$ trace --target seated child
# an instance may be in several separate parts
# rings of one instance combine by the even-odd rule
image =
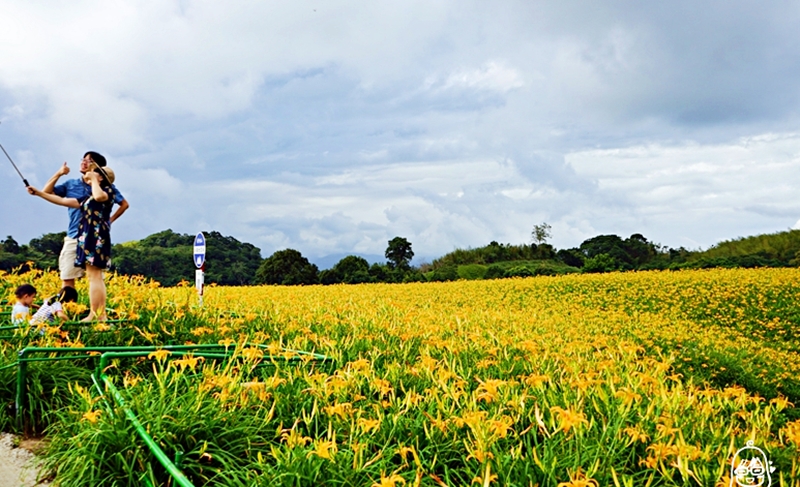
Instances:
[[[30,318],[30,325],[36,325],[48,322],[52,322],[57,318],[62,321],[67,321],[67,316],[63,309],[62,304],[70,302],[76,302],[78,295],[76,289],[70,286],[65,286],[58,294],[46,300],[35,314]]]
[[[15,294],[17,301],[12,310],[11,319],[12,324],[17,325],[27,323],[30,316],[30,308],[37,293],[36,288],[30,284],[23,284],[16,289]]]

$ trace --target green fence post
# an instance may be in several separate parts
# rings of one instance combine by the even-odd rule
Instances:
[[[27,351],[24,349],[19,352],[19,357],[17,375],[17,386],[15,406],[15,411],[18,427],[22,428],[22,410],[24,406],[25,398],[25,383],[27,368],[27,364],[24,360]]]

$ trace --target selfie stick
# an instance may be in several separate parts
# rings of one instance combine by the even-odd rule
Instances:
[[[0,148],[5,154],[8,159],[14,167],[16,171],[22,180],[26,187],[30,186],[26,179],[23,176],[16,165],[7,152],[4,147],[0,143]]]
[[[0,148],[4,153],[13,166],[25,185],[26,187],[30,186],[26,179],[25,179],[12,159],[8,153],[2,145],[3,144],[0,144]]]

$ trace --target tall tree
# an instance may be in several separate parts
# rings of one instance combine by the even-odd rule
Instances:
[[[545,222],[541,224],[534,225],[531,235],[533,242],[540,245],[546,243],[547,239],[551,237],[551,225]]]
[[[3,250],[8,253],[13,254],[18,254],[20,251],[20,247],[17,241],[10,235],[5,238],[6,239],[1,242],[3,246]]]
[[[385,256],[388,260],[391,267],[395,269],[401,269],[405,270],[410,268],[410,262],[414,255],[412,248],[412,244],[405,238],[397,236],[388,242],[388,246],[385,252]]]
[[[42,235],[40,238],[34,238],[28,243],[31,250],[31,256],[39,268],[46,269],[58,269],[58,260],[66,233],[65,231],[58,233],[50,233]]]
[[[369,263],[363,257],[350,255],[343,258],[334,266],[334,270],[341,278],[341,282],[350,284],[370,282],[371,280],[369,273]]]
[[[47,256],[59,256],[63,245],[65,236],[66,238],[66,232],[61,232],[59,233],[50,233],[42,235],[42,237],[32,239],[29,243],[30,247],[39,252]]]
[[[318,269],[316,265],[310,263],[299,251],[292,249],[287,249],[276,252],[263,261],[256,274],[256,283],[261,284],[273,284],[292,285],[315,284],[318,282]]]

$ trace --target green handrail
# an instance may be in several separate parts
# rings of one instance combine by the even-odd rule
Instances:
[[[50,353],[58,355],[73,354],[78,353],[82,355],[73,355],[57,357],[51,357],[49,361],[72,360],[77,360],[89,358],[95,358],[99,356],[87,352],[100,352],[133,351],[152,352],[160,349],[173,350],[208,349],[221,349],[223,345],[213,344],[198,344],[196,345],[176,345],[154,346],[109,346],[87,347],[26,347],[18,352],[17,388],[15,402],[15,410],[18,422],[22,419],[21,413],[24,406],[24,393],[27,369],[27,363],[33,361],[41,361],[28,356],[35,353]]]
[[[194,485],[183,473],[169,458],[155,441],[146,431],[141,423],[133,412],[125,403],[122,396],[108,376],[101,372],[100,377],[108,390],[110,390],[114,399],[123,410],[128,420],[133,424],[134,428],[156,458],[173,478],[178,486],[185,487],[194,487]]]
[[[145,351],[130,351],[128,352],[106,352],[101,355],[100,361],[96,372],[107,388],[112,391],[112,396],[124,411],[126,416],[132,423],[137,432],[156,458],[173,478],[177,484],[183,487],[194,486],[178,467],[173,463],[162,449],[148,433],[131,409],[125,404],[120,392],[104,372],[110,360],[117,358],[136,357],[149,353]],[[190,350],[176,350],[170,352],[178,355],[189,355],[213,359],[240,358],[245,358],[236,354],[236,348],[230,349],[226,348],[224,353],[211,353],[205,352],[195,353]],[[311,352],[293,351],[290,352],[311,355],[313,360],[328,361],[329,357]],[[269,355],[262,358],[269,359],[283,359],[289,361],[293,359],[299,359],[299,357],[273,356]],[[94,373],[92,379],[100,395],[105,396],[99,385]],[[180,457],[181,453],[176,451],[176,463]]]
[[[201,350],[205,351],[220,350],[235,350],[236,347],[219,344],[195,344],[191,345],[134,346],[107,346],[85,347],[26,347],[19,351],[17,378],[17,386],[15,404],[15,411],[18,421],[22,420],[22,410],[24,406],[24,394],[28,362],[91,359],[97,359],[98,355],[89,352],[99,352],[103,354],[109,352],[141,352],[145,355],[159,350],[182,351]],[[312,358],[310,360],[326,362],[333,359],[322,354],[311,352],[288,349],[282,351],[293,354],[293,356],[265,356],[264,359],[275,360],[293,361],[302,360],[303,356]],[[29,356],[36,353],[50,353],[58,355],[79,354],[75,355],[41,358],[37,359]],[[269,349],[268,345],[245,343],[241,346]],[[102,354],[100,358],[102,365]],[[101,369],[105,368],[104,364]]]
[[[120,319],[115,320],[85,322],[81,321],[71,321],[59,322],[57,326],[70,326],[75,325],[82,326],[86,326],[98,324],[107,324],[109,325],[129,322],[132,320]],[[39,325],[31,325],[28,323],[22,323],[24,324],[19,324],[3,326],[0,326],[0,331],[7,330],[11,330],[29,327],[34,328]]]

